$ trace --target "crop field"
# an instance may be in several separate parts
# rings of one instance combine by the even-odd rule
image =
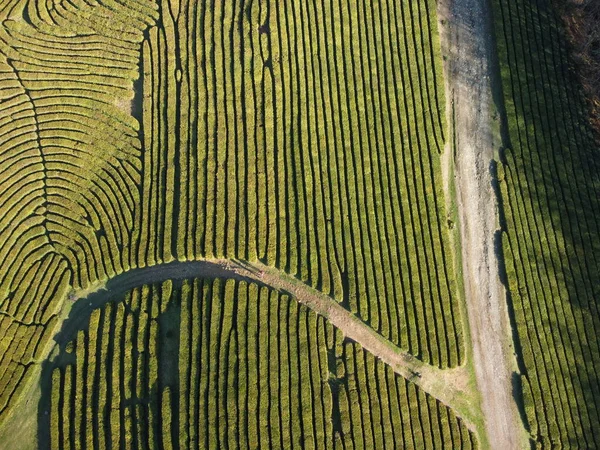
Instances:
[[[356,344],[348,341],[326,321],[290,297],[253,283],[232,281],[193,279],[140,287],[127,293],[124,300],[111,301],[93,311],[88,322],[62,336],[60,354],[46,370],[47,386],[43,387],[42,402],[47,402],[50,414],[43,417],[40,434],[51,448],[111,448],[155,448],[271,448],[384,448],[387,444],[397,448],[474,448],[474,438],[453,412],[392,371]]]
[[[261,262],[291,275],[336,300],[391,343],[441,370],[459,366],[465,359],[459,283],[442,180],[440,154],[445,146],[445,100],[434,2],[283,2],[157,1],[55,2],[8,0],[0,3],[0,205],[6,213],[0,217],[0,334],[0,416],[8,417],[39,363],[49,355],[73,303],[118,275],[171,262],[216,258]],[[221,357],[219,352],[248,352],[242,345],[253,345],[252,354],[263,359],[279,336],[241,330],[235,341],[204,341],[216,324],[194,319],[186,296],[202,296],[189,286],[177,293],[180,315],[177,330],[190,329],[179,361],[160,359],[161,346],[170,345],[158,323],[140,315],[127,319],[131,306],[108,306],[96,312],[67,348],[61,348],[52,379],[49,419],[37,431],[52,436],[52,446],[93,445],[105,439],[120,447],[132,427],[140,427],[127,444],[173,441],[176,436],[210,447],[235,436],[248,440],[282,439],[319,446],[339,438],[348,446],[383,441],[371,419],[375,391],[401,404],[378,415],[397,429],[396,442],[477,445],[455,414],[349,342],[334,348],[334,333],[312,314],[310,328],[296,333],[302,348],[285,349],[297,360],[341,358],[340,369],[356,375],[337,382],[350,395],[332,423],[327,367],[289,366],[293,374],[276,374],[259,359]],[[272,377],[289,386],[290,424],[277,424],[278,435],[255,434],[265,424],[232,422],[262,404],[246,389]],[[246,403],[214,415],[211,405],[232,388],[229,364],[244,364],[248,384],[233,389]],[[365,391],[365,370],[378,367],[377,383],[394,383],[394,387]],[[147,287],[135,302],[151,302],[147,315],[158,318],[160,298],[146,297]],[[204,344],[224,365],[210,368],[201,363],[208,354]],[[190,382],[192,375],[211,387],[202,397]],[[308,312],[295,312],[280,320],[309,320]],[[215,435],[220,420],[228,422],[228,435]],[[311,354],[301,345],[326,336],[329,342],[311,343]],[[179,397],[194,390],[192,406]],[[314,418],[304,424],[298,408]],[[306,386],[321,390],[305,398]],[[353,437],[333,430],[342,425]]]
[[[547,0],[493,0],[489,20],[468,5],[476,0],[0,0],[0,449],[171,448],[504,448],[502,438],[524,434],[533,447],[600,447],[600,333],[600,168],[598,148],[555,10]],[[495,227],[473,262],[464,257],[479,237],[462,219],[481,208]],[[482,331],[472,305],[492,318],[496,297],[472,289],[473,280],[493,279],[501,289],[502,317]],[[473,85],[472,97],[455,103],[457,53],[475,48],[463,70]],[[475,129],[486,137],[472,140],[455,121],[468,116],[456,107],[476,106]],[[489,201],[479,203],[462,193],[491,177]],[[486,159],[493,146],[484,141],[497,120],[502,146],[498,161]],[[476,153],[469,179],[463,177],[460,154],[469,151]],[[497,391],[510,397],[510,411],[492,411]],[[490,341],[502,341],[513,355],[492,355]],[[496,436],[492,422],[500,416],[515,418]],[[475,24],[487,21],[490,29],[478,38]],[[482,105],[486,85],[495,105]],[[500,73],[477,78],[481,66]],[[457,144],[483,141],[486,149]],[[497,107],[493,119],[484,113]]]
[[[568,50],[556,12],[548,2],[510,1],[497,0],[494,8],[507,120],[503,160],[499,171],[505,215],[504,254],[519,343],[522,353],[521,364],[524,407],[530,431],[536,445],[544,448],[561,444],[567,447],[596,448],[600,446],[598,427],[600,420],[600,319],[598,302],[600,298],[600,185],[598,144],[590,128],[584,99],[573,75],[569,70]]]
[[[429,17],[432,1],[397,7],[383,1],[367,8],[362,2],[325,5],[269,2],[228,8],[224,3],[190,4],[190,8],[176,20],[163,9],[158,26],[150,28],[143,44],[143,122],[145,155],[142,184],[142,220],[134,240],[144,244],[136,253],[146,263],[202,257],[222,257],[259,260],[292,274],[342,302],[390,340],[424,360],[441,367],[457,366],[463,356],[460,319],[442,190],[439,153],[443,145],[443,93],[439,82],[441,65],[435,44],[435,24]],[[200,37],[199,42],[185,38],[191,33]],[[172,54],[180,54],[178,61],[168,61]]]

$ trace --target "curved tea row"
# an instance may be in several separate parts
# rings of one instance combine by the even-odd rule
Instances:
[[[44,354],[46,345],[56,326],[58,309],[71,288],[79,289],[131,267],[130,247],[132,223],[138,201],[141,164],[137,122],[121,104],[128,105],[132,95],[132,81],[137,75],[139,41],[143,38],[142,32],[106,20],[111,9],[98,6],[84,15],[75,14],[61,2],[42,2],[8,0],[0,6],[0,205],[0,306],[2,342],[0,353],[0,412],[4,412],[33,361]],[[130,13],[150,23],[157,12],[145,1],[147,10]]]
[[[334,298],[399,347],[439,368],[456,367],[465,359],[454,256],[443,191],[439,154],[444,146],[444,105],[434,0],[395,3],[390,0],[317,2],[230,2],[178,0],[139,0],[83,1],[7,0],[0,5],[0,334],[0,418],[15,401],[32,366],[44,358],[69,298],[132,268],[207,257],[259,260],[293,275]]]

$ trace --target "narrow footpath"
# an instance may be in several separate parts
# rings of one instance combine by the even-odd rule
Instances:
[[[175,262],[131,270],[116,276],[103,285],[98,285],[85,292],[72,295],[72,307],[54,338],[55,343],[67,343],[80,326],[80,322],[94,310],[106,303],[118,299],[131,289],[147,284],[158,283],[168,280],[178,280],[192,278],[220,278],[251,282],[271,288],[279,292],[288,294],[299,302],[325,318],[346,336],[359,344],[366,350],[391,367],[393,371],[414,383],[426,392],[456,412],[471,430],[477,432],[474,419],[480,414],[472,399],[475,394],[468,382],[468,375],[465,368],[441,369],[426,363],[403,351],[385,338],[356,316],[344,308],[332,298],[279,269],[267,266],[259,262],[223,259],[207,259],[185,262]]]

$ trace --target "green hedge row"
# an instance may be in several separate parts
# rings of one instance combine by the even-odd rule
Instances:
[[[0,281],[0,307],[3,311],[25,309],[24,317],[45,323],[53,313],[55,299],[65,299],[67,281],[76,291],[133,268],[171,261],[216,256],[258,259],[289,272],[335,298],[400,347],[439,367],[457,367],[464,359],[458,289],[442,184],[440,154],[444,145],[444,100],[434,0],[399,3],[393,1],[313,3],[281,2],[271,5],[201,2],[107,1],[91,7],[90,3],[29,2],[26,20],[13,20],[12,8],[0,7],[0,47],[0,104],[10,121],[0,117],[0,172],[8,164],[11,170],[0,174],[0,208],[8,213],[0,219],[0,260],[4,261]],[[28,269],[50,253],[60,258],[54,271],[61,283],[29,307],[17,281],[41,276]],[[27,330],[29,347],[10,344],[5,358],[18,360],[44,346],[47,335],[33,329]],[[4,405],[11,399],[21,377],[17,374],[0,380]],[[139,410],[150,417],[153,413],[138,404],[118,421],[133,424]],[[314,421],[307,428],[321,442],[325,433]],[[159,335],[157,322],[150,320],[148,343]],[[147,383],[159,376],[148,366]],[[126,334],[141,325],[132,321]],[[227,346],[242,346],[238,337]]]
[[[349,447],[354,448],[471,448],[476,446],[473,436],[452,412],[402,378],[357,345],[346,340],[338,330],[292,298],[256,284],[236,281],[194,279],[140,287],[129,292],[122,301],[107,304],[92,312],[85,329],[77,331],[69,344],[62,345],[59,354],[51,363],[49,397],[50,448],[86,448],[158,446],[162,448],[270,448],[274,447],[311,448]]]
[[[338,357],[343,361],[344,369],[338,376],[342,383],[343,395],[340,395],[340,409],[342,423],[348,423],[344,430],[344,436],[351,437],[354,448],[477,448],[478,444],[476,438],[453,412],[420,390],[414,385],[393,373],[389,367],[377,360],[355,343],[346,343],[338,347]]]
[[[157,20],[157,5],[142,1],[122,2],[108,1],[91,8],[89,4],[76,2],[68,7],[60,3],[30,2],[22,5],[24,20],[15,20],[20,12],[11,1],[0,6],[0,109],[0,258],[0,309],[13,323],[4,327],[0,355],[3,368],[0,383],[0,415],[4,415],[30,375],[31,360],[39,358],[55,329],[58,309],[66,301],[69,289],[81,289],[138,265],[137,255],[130,251],[132,240],[131,230],[137,213],[142,165],[139,122],[131,116],[130,103],[133,97],[132,81],[138,77],[139,43],[143,37],[142,31]]]
[[[398,4],[383,0],[372,4],[338,2],[332,5],[282,3],[262,8],[206,3],[181,9],[177,17],[165,13],[157,27],[151,28],[143,49],[145,147],[151,156],[144,160],[142,191],[144,221],[140,221],[141,254],[150,261],[211,256],[259,259],[293,274],[338,299],[393,342],[440,367],[454,367],[463,360],[462,325],[457,306],[458,298],[442,183],[440,155],[444,144],[444,99],[441,84],[441,66],[434,1]],[[197,43],[184,40],[190,34],[203,37]],[[179,212],[172,217],[170,207],[175,204]]]
[[[600,390],[598,386],[600,367],[598,332],[600,325],[597,305],[600,267],[600,224],[597,213],[600,209],[597,163],[598,149],[587,121],[585,104],[574,76],[561,22],[552,2],[537,2],[495,0],[494,9],[510,142],[506,142],[499,173],[506,225],[502,240],[509,287],[521,350],[523,399],[532,438],[536,445],[544,448],[578,443],[589,448],[599,445],[597,434],[600,417]]]

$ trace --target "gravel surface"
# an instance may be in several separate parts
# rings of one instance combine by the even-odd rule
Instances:
[[[454,129],[455,147],[446,151],[454,151],[455,177],[460,224],[465,291],[477,384],[481,394],[488,446],[493,449],[520,449],[529,447],[526,434],[513,394],[512,378],[517,366],[512,347],[512,333],[508,313],[506,291],[500,280],[499,263],[495,242],[499,233],[498,218],[498,204],[490,171],[495,151],[501,145],[494,131],[492,87],[493,73],[491,65],[494,47],[490,6],[486,0],[439,0],[438,9],[441,22],[441,37],[444,53],[447,57],[445,68],[448,111]]]

